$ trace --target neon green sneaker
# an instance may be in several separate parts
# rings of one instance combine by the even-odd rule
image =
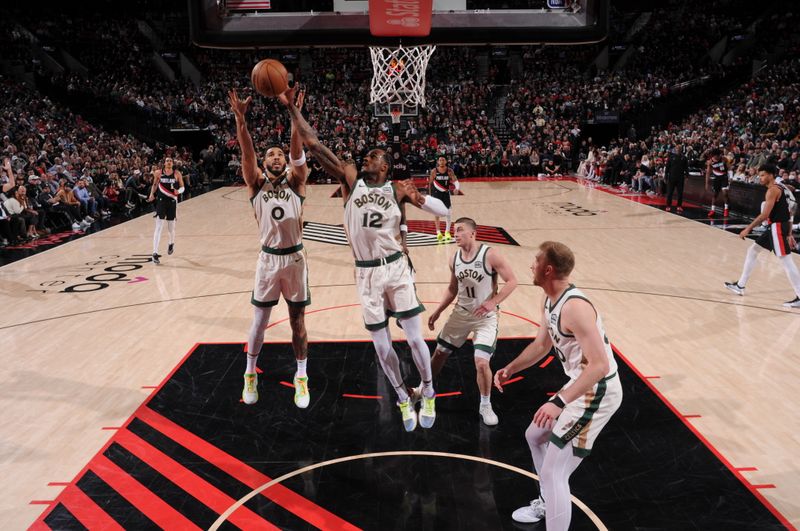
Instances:
[[[444,235],[444,243],[448,243],[453,239],[450,233],[449,232],[445,232]]]
[[[444,236],[442,233],[437,231],[436,235],[437,241],[438,243],[442,243]]]
[[[397,404],[400,409],[405,430],[409,432],[413,431],[417,425],[417,413],[410,398],[405,401]]]
[[[257,389],[258,381],[257,373],[244,373],[244,387],[242,393],[242,399],[245,404],[251,405],[257,402],[258,398],[258,393]]]
[[[307,408],[310,402],[310,394],[308,388],[308,377],[297,377],[296,374],[293,381],[295,389],[294,401],[297,407],[302,408]]]
[[[435,405],[435,397],[428,398],[423,396],[419,416],[419,421],[421,428],[432,428],[436,418]]]

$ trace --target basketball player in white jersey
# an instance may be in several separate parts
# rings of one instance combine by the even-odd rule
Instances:
[[[357,288],[362,308],[363,322],[370,333],[381,367],[397,393],[405,431],[413,431],[418,423],[424,428],[431,428],[435,420],[435,393],[431,377],[430,352],[423,338],[420,314],[425,310],[417,298],[409,261],[401,247],[401,205],[407,202],[435,215],[445,215],[446,210],[442,202],[434,198],[421,196],[411,181],[387,181],[392,166],[391,157],[382,149],[372,149],[366,156],[360,173],[353,164],[341,161],[326,147],[320,143],[316,132],[307,122],[288,94],[279,96],[290,111],[294,130],[298,130],[304,144],[327,173],[340,181],[345,205],[345,228],[355,259]],[[393,348],[388,322],[390,317],[396,317],[405,334],[422,381],[422,405],[418,416],[406,387],[400,369],[398,356]]]
[[[168,252],[170,256],[174,251],[176,215],[178,198],[184,191],[184,182],[181,173],[173,168],[173,161],[172,157],[166,157],[163,168],[155,171],[150,194],[148,199],[149,203],[156,200],[156,221],[153,242],[153,250],[152,259],[155,264],[159,265],[161,256],[158,252],[163,225],[166,220],[169,235]]]
[[[437,377],[449,355],[463,345],[469,335],[473,334],[474,359],[480,398],[479,414],[486,425],[495,425],[499,422],[490,402],[492,379],[490,361],[495,349],[498,331],[498,305],[511,294],[517,285],[517,279],[509,263],[497,250],[476,242],[477,225],[473,219],[463,217],[456,220],[454,227],[456,244],[459,248],[454,255],[450,263],[451,272],[449,285],[439,305],[429,317],[428,324],[430,330],[434,330],[434,324],[444,310],[457,298],[455,307],[437,338],[437,347],[431,361],[433,379]],[[501,291],[497,290],[497,275],[506,283]]]
[[[571,517],[569,479],[584,457],[588,456],[596,438],[622,403],[622,390],[613,353],[600,316],[585,295],[568,281],[574,266],[574,254],[563,243],[547,241],[541,244],[532,266],[534,284],[543,288],[546,296],[542,316],[542,329],[535,340],[515,359],[495,374],[495,385],[502,393],[502,386],[512,375],[537,363],[554,349],[569,380],[552,398],[537,410],[525,434],[540,481],[540,497],[512,514],[513,521],[530,524],[545,518],[547,531],[567,531]]]
[[[264,172],[258,168],[252,139],[248,130],[245,115],[252,98],[240,101],[235,90],[231,90],[228,96],[236,119],[237,137],[242,153],[242,172],[261,235],[261,251],[257,261],[255,281],[251,302],[254,307],[254,317],[248,337],[247,358],[242,397],[245,404],[253,404],[258,400],[256,363],[264,341],[265,330],[269,322],[271,310],[278,302],[281,295],[287,303],[292,333],[292,343],[297,365],[293,381],[295,390],[294,401],[299,408],[307,408],[310,401],[307,371],[307,335],[304,322],[305,308],[311,302],[308,281],[307,261],[302,241],[302,205],[305,194],[308,169],[300,138],[293,122],[290,144],[290,167],[281,148],[269,147],[263,160]],[[292,90],[290,96],[297,99],[297,105],[302,107],[303,95]]]
[[[442,201],[447,209],[445,232],[442,234],[440,230],[439,216],[435,216],[436,237],[439,242],[449,242],[452,238],[450,231],[451,225],[451,215],[452,207],[449,187],[452,182],[456,191],[460,190],[460,184],[454,172],[448,166],[446,157],[440,156],[437,160],[437,164],[436,168],[432,169],[429,176],[428,191],[430,195]]]

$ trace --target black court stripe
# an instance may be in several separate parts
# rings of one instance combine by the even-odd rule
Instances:
[[[135,418],[128,426],[128,430],[168,456],[228,496],[234,499],[239,499],[250,493],[252,489],[216,466],[197,455],[141,420]],[[283,529],[304,529],[308,527],[307,522],[263,496],[256,496],[244,505],[271,523]]]
[[[107,458],[116,464],[128,474],[200,528],[208,528],[217,518],[218,514],[192,496],[126,449],[115,442],[103,453]]]
[[[51,530],[68,531],[79,531],[88,530],[63,504],[58,503],[43,521]]]
[[[148,530],[158,530],[159,527],[119,493],[105,482],[90,469],[84,475],[77,483],[78,487],[104,511],[125,529]]]

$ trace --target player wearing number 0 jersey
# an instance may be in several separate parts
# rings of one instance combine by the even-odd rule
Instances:
[[[398,404],[406,431],[412,431],[418,423],[424,428],[431,428],[435,420],[435,394],[432,382],[429,350],[423,338],[420,314],[424,308],[417,299],[410,264],[400,245],[404,202],[438,215],[447,214],[444,205],[438,199],[421,196],[411,181],[387,182],[392,166],[391,157],[382,149],[373,149],[367,153],[360,173],[353,164],[341,161],[326,147],[320,143],[316,132],[303,117],[299,107],[288,98],[280,98],[290,111],[294,127],[298,130],[303,142],[328,174],[338,178],[345,202],[345,227],[355,260],[355,277],[365,325],[371,335],[381,367],[398,394]],[[393,348],[388,323],[389,317],[396,317],[405,334],[422,381],[422,405],[418,416],[406,389],[400,369],[398,356]]]
[[[476,222],[469,218],[459,218],[454,225],[456,243],[459,247],[451,262],[450,283],[439,305],[429,318],[428,324],[431,331],[441,313],[456,299],[456,304],[438,337],[436,350],[431,361],[433,377],[437,377],[449,355],[464,344],[469,335],[473,335],[474,359],[477,375],[477,382],[481,397],[479,413],[486,425],[497,425],[498,419],[492,408],[490,400],[492,376],[490,366],[490,361],[495,349],[498,331],[498,305],[508,297],[517,285],[517,279],[511,267],[500,252],[476,241]],[[498,294],[497,285],[498,274],[506,284]]]
[[[569,380],[551,399],[539,408],[525,434],[540,481],[540,497],[512,514],[513,521],[530,524],[545,518],[547,531],[566,531],[569,527],[572,511],[568,478],[590,452],[597,437],[621,404],[622,391],[611,347],[598,312],[582,292],[568,281],[575,262],[573,252],[560,242],[544,242],[540,246],[532,266],[534,284],[543,288],[546,297],[542,315],[542,328],[535,340],[514,360],[495,374],[495,385],[501,392],[503,385],[512,375],[537,363],[551,351],[555,351]]]
[[[305,308],[310,302],[307,261],[302,242],[302,205],[305,193],[308,170],[300,139],[293,123],[290,145],[291,166],[287,165],[284,151],[278,147],[269,147],[263,162],[264,172],[258,168],[252,139],[247,128],[245,115],[252,98],[240,101],[233,89],[228,95],[236,119],[237,137],[242,153],[242,171],[259,230],[261,247],[256,266],[255,283],[251,301],[254,307],[254,317],[248,337],[246,366],[242,396],[244,404],[254,404],[258,399],[256,363],[264,342],[264,335],[272,309],[282,295],[288,306],[293,346],[297,367],[294,378],[295,404],[302,409],[308,407],[310,400],[307,371],[307,337],[304,321]],[[302,106],[303,94],[296,95],[293,89],[290,96]]]

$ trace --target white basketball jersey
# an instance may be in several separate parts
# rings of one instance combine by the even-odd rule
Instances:
[[[555,303],[546,298],[545,303],[545,313],[547,329],[562,365],[567,376],[574,380],[580,376],[587,362],[574,335],[565,333],[561,327],[561,312],[565,303],[571,299],[578,298],[585,300],[591,304],[587,297],[578,289],[574,285],[570,285]],[[599,313],[595,309],[596,317],[596,325],[603,342],[605,351],[609,364],[609,371],[605,376],[613,375],[617,370],[617,365]]]
[[[486,259],[486,255],[490,248],[482,244],[472,260],[468,261],[463,260],[461,249],[457,251],[454,258],[454,273],[458,283],[457,305],[471,312],[496,293],[497,282],[496,277],[496,272],[492,270]],[[494,311],[486,315],[494,315]]]
[[[388,181],[382,185],[368,185],[359,174],[345,205],[345,229],[356,260],[360,261],[380,259],[402,251],[398,240],[401,213],[392,184]]]
[[[267,178],[258,193],[251,199],[260,231],[262,246],[277,249],[282,249],[296,246],[302,244],[302,203],[304,198],[298,195],[291,187],[288,181],[289,171],[288,167],[286,171],[274,184]]]

